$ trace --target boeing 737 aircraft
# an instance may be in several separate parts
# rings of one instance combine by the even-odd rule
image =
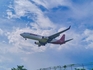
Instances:
[[[50,36],[42,36],[30,33],[26,33],[26,32],[20,34],[24,39],[25,37],[25,41],[27,39],[31,39],[39,41],[34,43],[39,46],[40,48],[40,46],[44,46],[48,43],[57,44],[61,44],[59,45],[64,44],[69,41],[73,40],[74,39],[65,40],[65,34],[63,34],[61,38],[59,40],[55,39],[57,37],[62,33],[70,29],[71,26],[68,27],[68,28],[64,30]]]

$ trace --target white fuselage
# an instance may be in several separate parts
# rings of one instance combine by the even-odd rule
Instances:
[[[29,33],[23,33],[19,35],[23,36],[22,37],[35,40],[39,40],[42,39],[42,36],[37,35]]]
[[[42,42],[46,42],[48,40],[47,37],[43,38],[43,36],[38,35],[30,33],[24,33],[20,34],[23,38],[28,39],[38,40],[38,41]]]

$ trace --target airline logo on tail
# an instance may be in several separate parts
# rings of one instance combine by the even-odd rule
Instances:
[[[55,39],[50,42],[53,44],[61,44],[59,45],[64,44],[69,41],[73,40],[74,39],[65,40],[65,34],[63,34],[61,38],[58,40]]]
[[[60,40],[60,43],[63,44],[64,44],[69,41],[73,40],[74,39],[65,40],[65,35],[64,33]]]
[[[65,40],[65,34],[62,34],[64,35],[60,38],[60,42],[64,42]]]

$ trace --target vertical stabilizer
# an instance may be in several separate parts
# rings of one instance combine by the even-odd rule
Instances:
[[[61,42],[64,42],[65,40],[65,34],[63,34],[63,35],[60,39]]]

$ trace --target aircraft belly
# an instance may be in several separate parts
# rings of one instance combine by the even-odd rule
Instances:
[[[47,42],[48,39],[41,39],[40,42],[44,42],[42,43]]]

